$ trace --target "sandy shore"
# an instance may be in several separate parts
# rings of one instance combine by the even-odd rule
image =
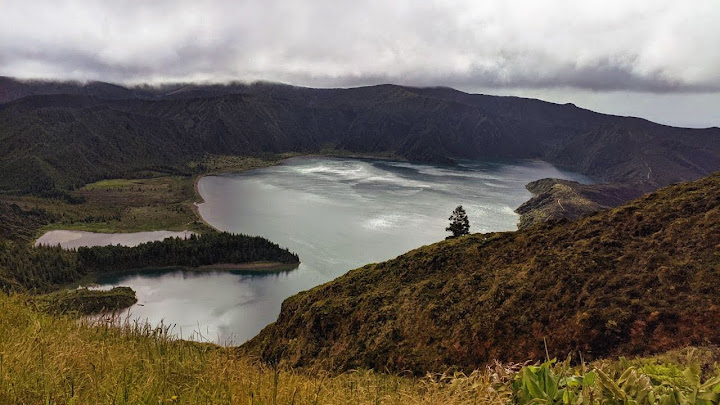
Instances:
[[[192,209],[196,217],[201,221],[207,226],[217,231],[222,231],[205,220],[200,213],[199,209],[199,205],[205,202],[202,196],[199,191],[199,180],[207,175],[199,175],[193,180],[194,184],[195,199],[199,199],[201,201],[194,201],[192,204]]]

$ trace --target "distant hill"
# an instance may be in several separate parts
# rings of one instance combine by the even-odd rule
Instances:
[[[121,86],[97,81],[85,83],[77,82],[62,82],[47,80],[28,80],[22,81],[8,77],[0,76],[0,104],[7,103],[24,97],[38,95],[57,95],[61,94],[72,95],[83,95],[106,99],[112,99],[133,98],[145,95],[150,97],[150,94],[131,90]]]
[[[542,360],[545,356],[545,339],[550,356],[582,355],[586,360],[611,355],[630,355],[655,352],[692,345],[720,345],[720,172],[697,181],[670,186],[621,206],[573,222],[563,221],[536,226],[515,232],[476,234],[423,247],[386,262],[364,266],[328,283],[286,299],[278,319],[243,347],[269,361],[283,360],[294,366],[321,366],[341,369],[370,368],[397,371],[410,370],[419,374],[455,366],[470,371],[491,360],[510,361]]]
[[[347,89],[314,89],[264,83],[249,85],[170,85],[159,88],[145,87],[126,88],[101,82],[86,83],[25,82],[0,77],[0,179],[0,192],[46,194],[66,190],[100,178],[126,176],[145,170],[186,173],[188,161],[210,154],[258,155],[293,151],[310,153],[331,149],[367,154],[390,154],[415,161],[450,163],[459,158],[538,158],[607,182],[620,183],[645,191],[675,182],[695,179],[720,169],[720,129],[688,129],[668,127],[640,119],[604,115],[572,106],[529,99],[469,94],[446,88],[414,88],[386,85]]]

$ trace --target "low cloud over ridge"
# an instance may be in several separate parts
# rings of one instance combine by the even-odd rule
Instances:
[[[662,93],[720,91],[720,49],[715,43],[720,36],[720,6],[713,0],[681,1],[456,1],[452,2],[372,1],[194,1],[174,0],[147,2],[9,1],[0,4],[0,48],[1,74],[9,76],[111,81],[125,83],[187,81],[271,80],[310,86],[346,86],[390,82],[412,85],[442,85],[463,88],[552,88],[567,87],[591,90],[625,90]]]

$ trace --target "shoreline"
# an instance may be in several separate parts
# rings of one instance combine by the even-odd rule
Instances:
[[[210,223],[201,216],[199,209],[199,205],[205,203],[205,201],[199,191],[199,183],[200,179],[209,175],[198,175],[192,180],[194,184],[193,186],[194,188],[195,199],[199,199],[201,202],[195,201],[192,202],[192,212],[194,213],[195,217],[199,219],[202,223],[216,231],[221,232],[221,230]]]
[[[242,272],[256,274],[267,274],[280,273],[293,270],[299,266],[301,262],[293,263],[269,262],[249,262],[236,264],[226,263],[221,263],[210,265],[205,265],[196,267],[178,266],[173,266],[151,267],[128,269],[116,270],[98,273],[90,273],[78,282],[69,284],[70,286],[79,285],[97,285],[97,279],[107,276],[118,276],[130,274],[137,274],[159,272],[169,272],[178,271],[198,273],[206,273],[215,271],[222,272]]]
[[[291,159],[334,158],[369,159],[388,160],[402,162],[409,161],[399,156],[391,156],[369,155],[347,153],[347,154],[341,152],[335,153],[321,153],[299,154],[290,153],[285,156],[279,157],[274,160],[265,161],[271,164],[262,166],[232,170],[230,167],[225,170],[211,170],[205,173],[194,175],[192,179],[193,183],[194,197],[194,201],[191,203],[193,212],[196,218],[200,220],[203,224],[217,231],[222,232],[222,230],[216,227],[203,218],[199,210],[199,204],[206,203],[199,190],[199,182],[203,177],[231,174],[237,174],[280,165]]]
[[[214,170],[210,170],[206,172],[192,176],[194,195],[191,205],[192,212],[195,214],[195,218],[200,220],[204,225],[217,231],[222,232],[222,230],[216,227],[203,218],[199,210],[199,205],[205,203],[205,201],[199,190],[199,181],[203,178],[209,176],[227,174],[243,173],[248,171],[270,167],[278,165],[287,160],[292,158],[306,156],[304,155],[292,155],[279,157],[280,156],[264,161],[267,165],[258,165],[257,167],[241,168],[237,168],[234,170],[230,167],[224,169]]]

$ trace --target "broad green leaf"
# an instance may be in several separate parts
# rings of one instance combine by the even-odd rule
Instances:
[[[596,371],[600,384],[608,391],[612,394],[614,398],[620,401],[626,401],[626,396],[625,392],[620,389],[617,384],[613,381],[601,370],[597,369]]]
[[[535,373],[532,372],[530,368],[525,368],[521,371],[522,375],[522,382],[524,387],[529,395],[533,398],[538,398],[547,399],[547,396],[540,386]]]

